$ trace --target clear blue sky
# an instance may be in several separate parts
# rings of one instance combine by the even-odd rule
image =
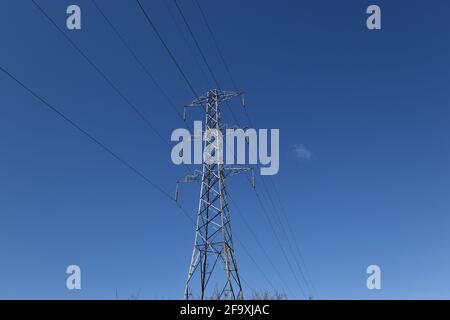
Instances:
[[[450,170],[450,84],[449,1],[443,1],[267,1],[247,0],[213,1],[200,0],[240,89],[246,91],[248,109],[256,128],[281,128],[281,172],[274,177],[319,298],[330,299],[450,298]],[[0,73],[0,298],[114,299],[117,290],[121,299],[140,292],[141,298],[182,298],[194,237],[194,228],[176,206],[41,104],[5,75]],[[170,150],[133,112],[29,1],[5,0],[0,5],[0,64],[171,193],[185,171],[170,162]],[[37,1],[61,28],[65,28],[65,7],[76,2],[82,7],[82,31],[65,31],[169,140],[171,132],[183,124],[113,33],[90,1]],[[97,1],[179,107],[194,99],[134,1]],[[229,190],[290,287],[285,287],[232,206],[234,231],[277,288],[292,298],[302,298],[253,193],[243,177],[234,177]],[[142,1],[198,92],[209,89],[212,79],[205,79],[161,0]],[[182,0],[181,5],[224,88],[233,89],[193,1]],[[258,291],[271,288],[238,243],[235,250],[243,279]],[[76,292],[65,289],[66,266],[77,263],[82,269],[82,291]],[[382,9],[382,31],[368,31],[365,26],[367,5],[377,3]],[[369,291],[366,287],[366,267],[374,263],[382,267],[382,291]],[[197,185],[183,186],[181,203],[195,216]],[[312,156],[299,158],[295,148],[302,144]],[[246,119],[238,103],[231,105],[242,122]],[[171,12],[176,13],[172,1],[168,1]],[[201,116],[193,113],[190,122]]]

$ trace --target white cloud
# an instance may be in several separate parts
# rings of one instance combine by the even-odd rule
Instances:
[[[306,160],[310,160],[312,157],[313,153],[304,146],[306,145],[300,144],[294,146],[294,152],[298,160],[304,161]]]

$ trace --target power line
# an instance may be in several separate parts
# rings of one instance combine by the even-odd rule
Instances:
[[[118,88],[94,62],[68,37],[49,15],[33,0],[32,1],[37,7],[40,11],[57,29],[64,37],[76,50],[97,72],[113,89],[126,103],[148,126],[164,143],[170,150],[172,147],[170,144],[162,135],[156,128],[139,110]],[[184,164],[184,168],[189,172],[186,164]]]
[[[306,299],[307,297],[299,279],[298,279],[286,252],[284,248],[272,221],[269,214],[266,209],[265,205],[263,204],[262,199],[256,188],[252,188],[254,191],[259,204],[268,223],[276,241],[289,268],[304,298]],[[251,180],[249,179],[247,175],[245,176],[250,184],[252,184]]]
[[[195,222],[184,207],[179,204],[171,195],[136,168],[91,134],[67,116],[41,96],[0,65],[0,70],[24,89],[48,108],[55,113],[68,124],[84,135],[92,142],[98,146],[131,171],[142,179],[160,193],[170,200],[174,202],[179,209],[190,222],[195,226]],[[236,237],[236,239],[242,246],[258,270],[262,270],[251,255],[247,248]],[[254,291],[246,281],[241,276],[241,280]]]
[[[207,68],[219,90],[221,90],[221,87],[210,65],[207,60],[205,55],[200,45],[185,16],[180,6],[178,5],[177,0],[173,0],[182,18],[184,23],[190,34],[197,48],[200,53],[203,60]],[[226,100],[226,104],[234,120],[240,126],[237,118],[233,110],[230,106],[228,102]]]
[[[290,223],[289,222],[288,216],[285,208],[283,203],[282,203],[280,195],[276,186],[273,180],[271,178],[270,181],[273,187],[276,196],[281,208],[281,212],[283,213],[284,217],[295,246],[301,262],[303,264],[306,275],[309,280],[311,286],[312,292],[316,297],[317,299],[317,290],[316,290],[310,274],[305,261],[303,257],[303,255],[298,244],[298,242],[293,231]]]
[[[214,81],[220,90],[220,85],[217,78],[214,73],[197,39],[184,14],[181,8],[178,4],[176,0],[173,0],[182,18],[184,23],[192,38],[206,66]],[[200,6],[197,0],[196,1],[197,5],[201,13],[207,27],[212,37],[217,50],[222,61],[226,69],[235,88],[237,87],[236,83],[233,77],[226,61],[222,52],[214,35],[204,12]],[[309,288],[309,284],[293,250],[292,245],[288,237],[287,237],[289,248],[291,252],[293,252],[295,262],[301,274],[306,286]],[[263,184],[270,202],[276,211],[276,208],[268,190],[264,180],[263,179]],[[281,222],[279,215],[277,214],[277,218],[280,224],[281,229],[284,230],[283,224]],[[232,109],[230,107],[230,110],[236,122],[239,122]],[[251,123],[250,115],[249,117],[247,110],[245,110],[246,115],[250,123]],[[258,199],[263,209],[264,207],[262,204],[258,193],[256,193]],[[277,239],[278,237],[272,224],[271,227],[274,232]],[[278,241],[283,252],[284,252],[283,248],[278,238]],[[287,260],[289,265],[292,270],[289,260]],[[268,220],[271,225],[270,219],[268,219]],[[284,253],[285,257],[287,255]],[[296,279],[298,283],[298,279]]]
[[[48,102],[38,94],[1,66],[0,65],[0,70],[27,91],[33,96],[45,105],[54,112],[61,118],[96,144],[113,157],[120,162],[126,167],[132,171],[137,175],[143,179],[159,192],[169,199],[174,201],[173,197],[141,172],[113,151],[103,143],[96,138],[88,132],[82,128],[76,123]]]
[[[144,15],[146,19],[146,20],[153,30],[164,47],[175,65],[182,76],[195,97],[199,96],[184,72],[180,65],[175,57],[162,37],[156,26],[151,19],[147,13],[139,0],[136,0],[137,4],[138,4],[141,11]]]
[[[96,0],[91,0],[94,5],[118,38],[119,38],[122,43],[145,73],[152,82],[161,93],[167,102],[177,114],[181,120],[185,122],[182,115],[178,110],[172,100],[158,82],[152,73],[146,65],[142,61],[135,52],[130,46],[125,39],[100,7]]]
[[[180,6],[178,5],[177,0],[173,0],[183,20],[185,25],[191,36],[197,48],[201,55],[203,60],[216,84],[220,90],[220,85],[211,67],[208,62],[204,53],[201,47]],[[222,60],[228,71],[230,76],[233,80],[234,87],[236,87],[236,84],[232,76],[227,64],[221,51],[219,47],[216,39],[212,31],[201,7],[199,6],[205,22],[214,40],[217,49]],[[288,259],[280,242],[277,234],[274,228],[269,219],[268,219],[275,236],[280,245],[286,258],[290,268],[293,269]],[[304,275],[303,271],[298,262],[294,252],[294,259],[297,266],[298,267],[306,286],[309,287]],[[236,116],[230,107],[232,115],[237,123],[239,123]],[[287,237],[289,244],[289,250],[293,253],[292,245],[290,243]],[[251,120],[247,112],[247,117],[251,123]],[[264,187],[267,188],[263,180]],[[270,194],[267,195],[271,200]],[[296,278],[299,285],[301,284]],[[257,194],[258,200],[260,196]],[[294,272],[295,279],[296,277]]]
[[[216,77],[212,69],[207,60],[205,55],[198,42],[186,18],[176,0],[174,0],[175,5],[182,18],[185,25],[195,44],[195,45],[200,53],[201,57],[207,68],[216,85],[217,85],[219,90],[220,90],[220,86]]]
[[[269,201],[272,206],[273,210],[278,214],[275,214],[276,221],[278,222],[279,227],[286,239],[290,250],[294,257],[294,261],[298,268],[300,272],[302,278],[306,286],[309,293],[310,293],[310,298],[312,295],[312,291],[302,266],[300,262],[299,262],[294,250],[288,233],[284,227],[284,224],[283,224],[279,214],[270,194],[270,192],[267,188],[266,184],[264,183],[263,182],[263,186],[265,189],[266,193],[269,197]],[[260,180],[264,180],[263,178]]]
[[[232,75],[229,67],[220,48],[217,40],[211,28],[205,13],[204,12],[198,1],[199,0],[195,0],[196,4],[200,11],[203,19],[212,38],[215,46],[223,63],[226,70],[233,85],[235,90],[238,90],[237,87],[236,83],[233,76]]]
[[[207,17],[198,0],[195,0],[197,6],[201,14],[203,20],[213,40],[216,49],[225,68],[231,81],[234,88],[234,90],[238,90],[238,88],[233,76],[230,70],[228,63],[227,63],[216,37],[208,21]],[[244,107],[244,112],[248,121],[249,121],[249,123],[253,128],[253,125],[249,115],[246,107]]]
[[[290,291],[288,286],[278,269],[261,243],[258,237],[255,232],[252,228],[250,224],[247,220],[235,201],[231,198],[229,194],[228,195],[228,196],[230,200],[233,204],[239,214],[239,216],[242,220],[247,229],[249,230],[252,236],[255,240],[261,250],[271,265],[277,275],[285,287]],[[272,284],[271,287],[276,290],[274,286]]]
[[[0,67],[1,71],[14,80],[36,98],[57,114],[68,123],[90,139],[92,141],[134,173],[144,180],[170,200],[174,201],[175,199],[168,193],[146,176],[140,171],[114,152],[108,147],[77,124],[54,107],[44,99],[16,78],[4,68]],[[36,2],[33,0],[32,1],[40,11],[60,32],[71,44],[105,80],[127,103],[145,121],[166,144],[170,146],[167,142],[152,125],[122,93],[112,82],[95,64],[57,25]],[[185,209],[180,204],[176,202],[176,205],[185,216],[195,225],[195,222]],[[134,53],[120,34],[117,32],[117,34],[127,48],[129,48],[131,53]],[[246,249],[248,255],[258,268],[259,268],[252,256],[249,253]],[[114,31],[118,30],[111,23],[110,25]],[[137,54],[132,55],[137,59]],[[99,10],[99,8],[93,0],[93,2]],[[103,15],[107,21],[111,21]],[[151,73],[147,74],[151,77]]]
[[[142,62],[137,56],[135,52],[131,49],[125,40],[120,34],[111,22],[106,16],[96,3],[95,0],[92,0],[94,4],[119,38],[135,59],[144,70],[151,79],[169,101],[176,112],[176,109],[173,105],[168,97],[145,66]],[[160,40],[166,49],[179,70],[187,82],[194,94],[196,94],[190,82],[182,70],[180,65],[176,60],[155,26],[149,17],[146,13],[139,0],[137,1],[147,20],[153,28],[157,35]],[[194,40],[201,54],[203,59],[215,81],[218,86],[219,86],[217,79],[214,74],[205,57],[192,31],[189,26],[185,17],[182,12],[180,7],[176,4],[190,33]],[[65,34],[64,35],[92,65],[91,61],[79,49]],[[94,65],[92,66],[98,71],[100,70]],[[237,120],[234,114],[233,115],[237,122]],[[105,77],[102,71],[101,74]],[[225,64],[227,63],[223,60]],[[177,112],[178,116],[180,114]],[[118,90],[116,87],[116,91]]]
[[[170,145],[145,117],[118,88],[113,83],[106,75],[83,51],[62,31],[51,17],[47,15],[45,11],[33,0],[32,1],[40,11],[57,29],[66,39],[86,60],[102,77],[114,90],[147,124],[163,141],[166,144],[170,147]],[[151,74],[117,30],[111,22],[102,11],[98,5],[93,1],[94,4],[109,24],[120,39],[140,65],[143,67],[147,74],[161,90],[163,94],[165,92],[161,89]],[[174,57],[155,27],[155,31],[173,59]],[[184,208],[177,204],[180,210],[194,223],[192,219]],[[143,178],[148,179],[144,176],[141,176],[141,172],[132,167],[128,167]],[[174,60],[188,83],[190,84],[189,80],[185,76],[176,60]],[[118,160],[124,163],[124,165],[129,166],[128,163],[119,157]],[[171,200],[175,200],[167,192],[166,194]],[[149,22],[152,23],[147,14],[145,14]],[[196,94],[194,89],[192,93]],[[110,151],[108,148],[104,150]],[[141,9],[143,10],[142,6],[140,5]],[[136,1],[140,4],[138,0]],[[191,89],[193,89],[191,85]]]
[[[235,89],[237,89],[237,85],[231,72],[228,64],[221,50],[216,37],[213,32],[207,17],[198,0],[194,0],[200,12],[204,22],[210,34],[220,58],[224,66]],[[312,293],[311,287],[310,289],[306,276],[310,279],[307,270],[306,265],[303,258],[300,250],[294,238],[293,238],[296,246],[298,255],[299,255],[305,269],[306,277],[300,264],[297,260],[295,253],[294,258],[297,265],[302,275],[302,277],[306,285]],[[272,199],[265,182],[264,179],[262,179],[265,190],[274,210],[277,211],[276,207]],[[246,108],[244,108],[245,114],[251,126],[252,125],[252,121],[248,113]],[[278,214],[275,216],[277,216],[281,229],[285,230],[280,218]],[[292,249],[292,245],[286,233],[285,234],[291,251],[295,251]],[[275,188],[278,198],[281,204],[281,199],[275,185],[274,185],[272,180],[270,180]],[[285,218],[290,229],[290,224],[287,216],[284,211]],[[292,229],[290,230],[292,237],[293,235]],[[313,285],[311,279],[310,282],[312,287]]]
[[[303,268],[298,260],[288,235],[281,220],[279,212],[266,185],[265,179],[261,179],[263,186],[262,195],[263,195],[267,203],[271,204],[274,212],[275,222],[277,222],[282,234],[283,234],[286,239],[288,243],[288,248],[294,258],[294,261],[309,292],[309,298],[312,298],[313,294],[311,288],[313,286],[312,281],[306,271],[304,273],[303,269],[306,269],[306,265],[303,258],[298,245],[296,247],[298,251],[297,254],[302,258],[300,258],[303,263]],[[259,201],[260,201],[260,198],[256,190],[257,189],[253,189]],[[276,236],[275,229],[271,225],[273,231]],[[247,178],[250,184],[252,183],[247,175]],[[286,214],[284,219],[288,219]],[[309,277],[309,281],[308,283],[307,277]],[[263,206],[261,201],[260,203],[262,207]],[[270,224],[271,223],[269,218],[268,220]],[[287,225],[290,225],[289,220]],[[310,281],[311,287],[309,284]]]
[[[35,0],[32,0],[33,3],[39,10],[48,20],[63,36],[75,49],[97,72],[110,86],[126,103],[148,126],[170,149],[170,145],[157,129],[154,126],[142,113],[118,88],[106,75],[76,44],[72,41],[56,23],[43,9]]]
[[[261,179],[263,183],[265,194],[263,191],[261,197],[255,188],[252,188],[254,191],[258,201],[269,224],[272,232],[283,254],[290,269],[293,270],[292,266],[283,248],[281,243],[280,238],[277,233],[273,223],[268,213],[266,212],[265,207],[262,201],[262,198],[263,197],[267,203],[272,204],[275,220],[282,233],[286,239],[288,243],[288,249],[291,253],[294,258],[294,262],[297,267],[306,286],[308,291],[308,298],[312,298],[313,294],[310,286],[307,280],[308,273],[306,275],[298,260],[295,252],[288,236],[281,221],[277,208],[274,204],[266,185],[265,180]],[[304,297],[307,298],[302,287],[294,272],[292,271],[295,278],[301,290]],[[252,184],[252,182],[246,174],[246,177],[249,183]],[[305,268],[306,268],[303,258],[301,258],[301,262],[302,260]],[[302,257],[302,256],[300,251],[297,253]],[[313,281],[309,280],[311,283],[311,287]],[[299,249],[297,245],[298,251]]]
[[[190,87],[193,88],[190,82],[187,78],[185,74],[182,70],[181,67],[177,61],[158,30],[155,25],[146,12],[139,0],[136,0],[142,12],[146,18],[148,22],[157,35],[159,39],[163,45],[177,67],[180,71],[183,76]],[[216,84],[220,90],[220,85],[200,46],[191,28],[190,27],[188,22],[176,0],[175,0],[175,4],[179,12],[182,17],[185,24],[194,41],[195,44],[201,55],[203,60]],[[236,122],[239,122],[236,116],[233,111],[228,104],[227,104]]]
[[[175,25],[178,32],[182,38],[186,45],[198,68],[202,74],[203,75],[203,79],[207,85],[208,87],[209,85],[207,80],[206,80],[208,77],[205,72],[200,63],[199,60],[187,38],[182,30],[182,27],[181,27],[176,19],[174,14],[170,8],[167,0],[161,0],[161,1],[165,7]]]
[[[273,209],[275,220],[278,224],[278,226],[286,239],[288,243],[288,248],[294,258],[294,261],[309,292],[309,298],[313,298],[313,290],[311,290],[311,286],[314,290],[314,287],[311,278],[306,270],[306,265],[298,245],[299,244],[295,243],[296,245],[297,253],[300,257],[300,262],[298,261],[295,250],[294,250],[290,240],[288,234],[285,229],[280,216],[277,206],[275,205],[270,192],[266,184],[265,179],[261,178],[263,186],[262,194],[264,197],[267,203],[271,204]],[[287,214],[284,214],[287,223],[289,227],[290,225]],[[253,189],[258,199],[259,199],[256,189]],[[250,180],[247,175],[248,183],[253,184]],[[281,199],[276,189],[280,203]],[[293,242],[296,242],[295,237]],[[273,184],[273,185],[275,189],[275,185]],[[303,262],[303,267],[301,266]],[[305,269],[305,271],[302,270]],[[309,280],[306,279],[309,278]]]
[[[273,290],[277,290],[276,289],[272,282],[260,266],[253,257],[250,252],[244,244],[244,243],[237,238],[235,238],[239,244],[244,250],[258,270],[263,276],[267,283],[271,286]],[[242,278],[242,276],[241,275],[241,280],[248,285]],[[255,293],[255,290],[251,288],[253,292],[254,291]]]
[[[306,299],[307,297],[305,294],[304,290],[299,280],[296,275],[291,263],[278,235],[270,218],[270,215],[268,214],[259,194],[255,188],[255,193],[264,215],[268,222],[275,239],[281,250],[282,254],[286,261],[290,270],[291,271],[298,286],[304,298]]]

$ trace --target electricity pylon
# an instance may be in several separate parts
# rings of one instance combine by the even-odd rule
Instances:
[[[206,299],[226,299],[230,300],[243,299],[243,293],[234,248],[229,207],[228,202],[227,184],[226,177],[250,170],[252,169],[247,167],[228,167],[219,161],[213,162],[202,159],[202,170],[197,170],[177,182],[177,192],[176,196],[178,200],[178,183],[201,182],[200,189],[200,196],[198,204],[197,221],[194,246],[185,289],[184,298],[187,300],[195,298]],[[203,139],[204,133],[213,130],[222,133],[226,127],[221,122],[221,103],[234,97],[241,96],[242,92],[228,92],[214,89],[207,92],[207,94],[194,100],[188,107],[202,107],[205,112],[204,132],[194,132],[195,139]],[[222,152],[223,146],[218,145],[219,139],[204,139],[204,150],[208,150],[213,143],[215,152]]]

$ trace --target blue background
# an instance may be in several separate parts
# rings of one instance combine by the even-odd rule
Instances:
[[[450,84],[449,1],[375,1],[382,9],[382,31],[369,31],[366,27],[368,1],[259,1],[255,0],[201,1],[239,88],[245,91],[248,110],[256,128],[281,128],[280,173],[272,178],[278,188],[291,225],[296,235],[318,298],[337,299],[450,298],[450,172],[448,166],[450,159]],[[125,299],[137,294],[143,299],[182,298],[194,237],[194,227],[171,202],[58,117],[6,76],[0,73],[0,298],[79,299]],[[170,150],[135,114],[29,1],[2,0],[0,8],[0,64],[170,193],[175,189],[175,181],[185,174],[184,169],[171,164]],[[66,8],[75,1],[38,0],[39,4],[141,111],[169,141],[171,132],[183,124],[108,26],[90,1],[76,0],[82,11],[82,31],[69,31],[65,26]],[[194,98],[134,1],[97,1],[180,109]],[[289,286],[284,285],[232,206],[233,230],[279,291],[291,298],[302,298],[255,196],[243,175],[230,180],[230,192]],[[214,83],[199,70],[200,57],[186,31],[182,29],[192,49],[187,46],[162,0],[145,0],[143,4],[198,92],[206,92]],[[224,89],[233,89],[197,8],[191,0],[179,2]],[[246,293],[272,289],[239,244],[235,247]],[[78,264],[82,271],[82,291],[68,291],[65,286],[67,265]],[[373,263],[382,268],[382,290],[366,289],[366,268]],[[195,216],[198,186],[182,186],[181,203]],[[303,144],[312,154],[310,159],[297,158],[295,147]],[[238,102],[231,104],[243,124],[247,120]],[[166,1],[179,26],[183,26],[172,1]],[[189,122],[202,118],[200,112],[189,113]],[[259,193],[265,188],[258,182]]]

